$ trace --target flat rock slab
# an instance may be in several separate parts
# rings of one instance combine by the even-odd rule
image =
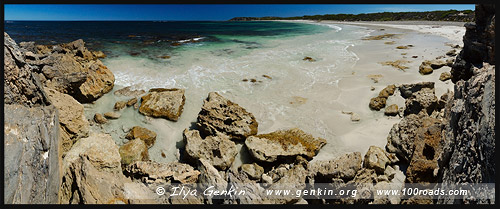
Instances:
[[[185,102],[184,89],[177,89],[153,88],[155,89],[150,89],[148,94],[141,97],[141,104],[138,111],[144,115],[153,117],[164,118],[173,121],[177,121],[182,113]]]
[[[311,159],[316,155],[323,146],[327,143],[325,139],[312,137],[314,136],[308,134],[297,128],[277,131],[270,133],[247,137],[245,144],[253,158],[260,161],[269,162],[273,162],[279,159],[295,159],[298,155]]]

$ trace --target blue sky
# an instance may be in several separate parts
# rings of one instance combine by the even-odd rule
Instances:
[[[288,4],[274,5],[268,4],[240,5],[221,4],[223,5],[202,5],[198,4],[186,5],[106,5],[102,4],[96,5],[53,5],[45,4],[43,5],[9,4],[4,5],[5,11],[5,20],[227,20],[233,17],[244,16],[252,17],[273,16],[278,16],[283,17],[309,15],[326,14],[351,13],[352,14],[382,12],[422,11],[445,10],[454,9],[459,10],[474,9],[474,4],[468,4],[454,5],[448,4],[438,5],[410,4],[392,5],[386,4],[353,5],[343,4],[325,4],[321,5],[307,4]]]

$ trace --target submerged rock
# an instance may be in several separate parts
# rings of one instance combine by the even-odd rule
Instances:
[[[298,155],[303,156],[309,159],[312,159],[326,143],[326,140],[321,138],[316,138],[310,135],[297,128],[286,130],[281,130],[266,134],[262,134],[248,137],[245,144],[253,158],[260,161],[269,162],[273,162],[280,159],[295,159]]]
[[[108,119],[116,119],[120,118],[121,114],[117,112],[106,112],[105,114],[104,112],[104,117]]]
[[[119,96],[136,97],[140,96],[146,93],[146,91],[142,90],[132,90],[132,86],[129,86],[115,91],[114,94],[114,95]]]
[[[177,162],[165,163],[160,163],[152,161],[137,161],[128,165],[125,170],[125,173],[129,176],[136,179],[141,179],[145,183],[155,182],[160,183],[170,183],[168,182],[177,183],[179,182],[184,184],[189,183],[193,183],[197,182],[200,172],[196,170],[190,165]]]
[[[151,148],[154,144],[156,140],[157,134],[149,129],[138,126],[134,126],[125,137],[125,138],[130,140],[137,139],[143,140],[146,144],[148,148]]]
[[[186,144],[185,148],[186,154],[190,159],[188,160],[195,161],[199,159],[203,159],[207,160],[210,164],[217,168],[221,170],[225,170],[231,166],[238,152],[236,144],[223,134],[218,134],[215,136],[207,136],[204,140],[202,138],[197,130],[191,130],[185,129],[183,133],[183,138]]]
[[[208,96],[205,100],[201,110],[198,115],[197,121],[197,125],[202,131],[208,135],[214,135],[218,132],[224,133],[232,139],[239,140],[243,140],[249,136],[257,134],[258,127],[258,123],[252,113],[248,112],[244,108],[215,92],[210,92]]]
[[[114,110],[120,110],[126,107],[127,101],[119,101],[117,102],[116,102],[114,106]]]
[[[304,61],[315,62],[316,60],[310,57],[307,56],[303,58]]]
[[[101,114],[100,113],[96,113],[94,116],[94,121],[99,124],[103,124],[107,123],[107,119]]]
[[[141,97],[141,104],[139,108],[139,112],[147,116],[164,118],[173,121],[177,121],[181,114],[182,114],[183,108],[185,102],[184,89],[175,89],[153,88],[155,89],[150,89],[148,94]]]

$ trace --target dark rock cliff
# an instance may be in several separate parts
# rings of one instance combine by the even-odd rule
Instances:
[[[59,121],[57,109],[50,103],[37,76],[30,71],[34,68],[25,62],[24,53],[8,35],[4,33],[4,109],[4,155],[4,197],[5,203],[22,203],[26,204],[35,203],[57,203],[60,184],[60,146],[58,128]]]
[[[466,24],[466,34],[464,38],[464,47],[452,68],[453,79],[455,83],[454,94],[448,101],[445,110],[446,126],[444,132],[445,147],[439,161],[441,167],[439,172],[440,182],[446,183],[440,188],[445,189],[457,188],[472,183],[495,183],[495,68],[494,53],[495,5],[476,5],[476,22]],[[469,196],[461,197],[445,196],[438,199],[437,203],[492,203],[487,199],[493,195],[484,192],[477,196]],[[485,190],[485,185],[478,188],[478,190]]]

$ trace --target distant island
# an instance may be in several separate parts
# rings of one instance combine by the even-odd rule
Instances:
[[[309,15],[290,17],[275,17],[271,16],[263,17],[234,17],[228,21],[244,21],[267,20],[313,20],[320,21],[324,20],[343,21],[408,21],[415,20],[438,21],[447,21],[466,22],[470,22],[474,20],[474,10],[464,10],[460,11],[456,10],[449,10],[445,11],[438,11],[416,12],[386,12],[372,13],[350,14],[337,14],[315,15]]]

